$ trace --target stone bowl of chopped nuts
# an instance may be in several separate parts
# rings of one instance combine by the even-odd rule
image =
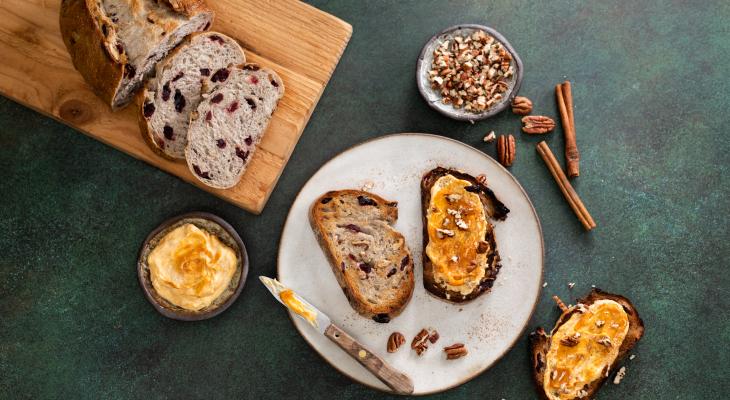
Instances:
[[[446,116],[457,120],[473,122],[486,119],[506,109],[518,92],[522,81],[522,61],[507,40],[498,32],[490,27],[474,24],[464,24],[448,28],[434,36],[426,43],[418,59],[416,71],[416,80],[419,91],[431,108]]]

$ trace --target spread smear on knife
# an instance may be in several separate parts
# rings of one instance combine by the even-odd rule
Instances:
[[[316,318],[317,314],[315,310],[314,310],[306,304],[299,300],[291,289],[287,289],[280,292],[279,296],[282,302],[286,305],[288,309],[299,315],[306,320],[313,326],[316,328],[318,325]]]
[[[543,381],[543,388],[550,400],[561,400],[588,397],[588,385],[605,375],[617,356],[629,329],[629,321],[627,313],[620,304],[612,300],[598,300],[587,307],[581,304],[577,306],[579,311],[574,314],[552,334]]]

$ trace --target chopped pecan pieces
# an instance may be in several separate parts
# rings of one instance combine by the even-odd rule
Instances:
[[[435,331],[435,330],[430,333],[428,340],[433,344],[437,342],[440,336],[437,331]]]
[[[536,116],[530,115],[522,118],[523,127],[522,128],[523,132],[530,134],[542,134],[550,132],[555,128],[555,124],[554,120],[548,117],[544,116]]]
[[[573,347],[577,345],[579,341],[580,335],[579,333],[574,334],[576,335],[571,336],[567,336],[560,340],[560,343],[564,345],[569,347]]]
[[[387,350],[389,353],[393,353],[397,351],[406,341],[404,335],[398,332],[393,332],[390,336],[387,343]]]
[[[514,75],[514,67],[512,63],[512,56],[504,46],[487,33],[481,30],[465,36],[458,35],[441,43],[433,52],[433,59],[428,76],[432,88],[440,94],[444,104],[451,104],[454,108],[463,109],[470,112],[479,113],[492,107],[505,97]]]
[[[456,343],[446,347],[445,346],[443,350],[446,354],[448,360],[457,359],[467,355],[468,351],[463,343]]]

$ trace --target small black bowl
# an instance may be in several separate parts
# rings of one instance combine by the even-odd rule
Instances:
[[[447,28],[431,38],[422,49],[417,62],[416,73],[416,80],[419,91],[430,107],[434,109],[443,115],[456,120],[473,122],[483,120],[499,113],[509,106],[519,90],[522,81],[523,65],[521,59],[507,40],[498,32],[494,29],[483,25],[473,24],[463,24]],[[510,86],[500,102],[480,113],[475,113],[462,109],[456,109],[450,104],[442,104],[442,95],[431,88],[428,75],[433,59],[433,52],[443,41],[448,40],[457,35],[462,35],[470,34],[478,30],[482,30],[500,42],[511,55],[513,59],[514,72],[513,79],[509,82]]]
[[[211,318],[226,310],[238,297],[244,287],[249,267],[249,262],[246,248],[238,234],[226,221],[215,215],[204,212],[192,212],[168,219],[150,233],[144,241],[140,249],[137,267],[139,282],[146,297],[156,310],[168,318],[184,321],[196,321]],[[211,305],[203,309],[196,311],[187,310],[170,303],[159,295],[152,285],[147,260],[150,253],[167,233],[187,223],[191,223],[204,230],[218,237],[221,242],[232,248],[237,256],[237,269],[230,281],[229,286]]]

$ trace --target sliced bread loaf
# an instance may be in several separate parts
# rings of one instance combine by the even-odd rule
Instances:
[[[156,152],[168,158],[181,159],[185,158],[185,148],[187,144],[187,134],[191,112],[196,110],[201,99],[202,80],[208,78],[231,65],[237,65],[245,62],[245,57],[242,49],[235,40],[217,32],[206,32],[191,35],[162,61],[157,64],[155,77],[149,81],[142,93],[142,99],[140,106],[140,126],[143,137]]]
[[[214,15],[203,0],[62,0],[60,12],[60,26],[63,39],[75,67],[99,96],[115,110],[127,105],[158,62],[190,33],[207,30],[211,25]]]
[[[188,144],[185,151],[185,155],[189,168],[198,179],[209,186],[217,188],[230,188],[237,184],[245,170],[267,127],[273,112],[284,92],[283,82],[274,71],[260,67],[254,64],[247,64],[243,66],[234,66],[220,70],[212,75],[205,86],[211,85],[212,89],[204,95],[196,111],[192,116],[188,132]],[[250,78],[265,75],[267,80]]]
[[[325,193],[313,203],[310,213],[310,223],[327,258],[338,282],[352,307],[359,313],[378,322],[385,323],[402,311],[410,300],[414,288],[413,261],[403,236],[392,227],[398,216],[397,202],[391,202],[371,193],[355,190],[340,190]]]

